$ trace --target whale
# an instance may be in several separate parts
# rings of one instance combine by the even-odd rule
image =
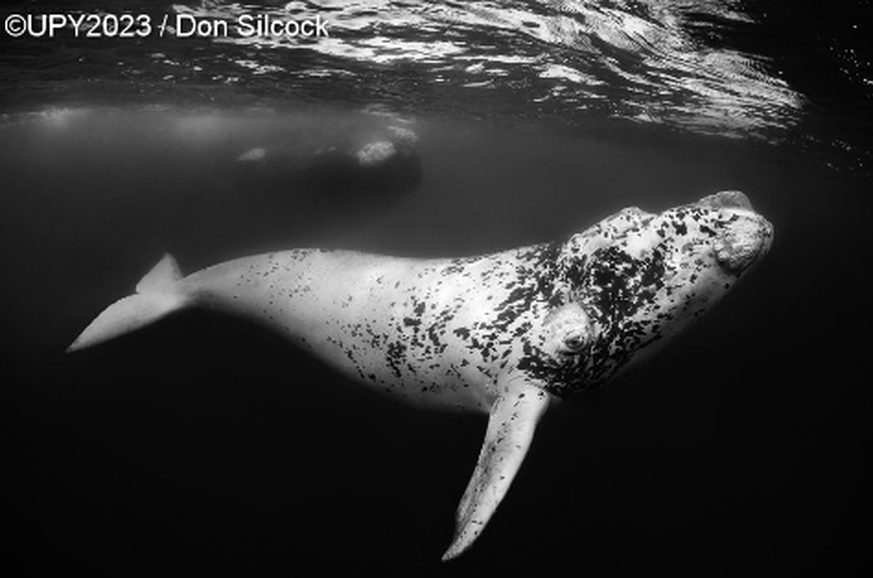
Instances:
[[[506,494],[531,445],[537,425],[549,407],[576,394],[596,391],[652,356],[714,306],[762,260],[775,236],[772,224],[754,210],[747,196],[739,191],[724,191],[655,214],[631,206],[560,240],[478,256],[422,259],[362,253],[348,250],[294,249],[235,259],[183,276],[174,258],[166,253],[140,281],[132,293],[102,311],[67,348],[72,353],[144,327],[184,308],[199,307],[238,315],[270,328],[357,383],[417,407],[482,413],[488,420],[480,452],[457,509],[454,535],[442,559],[455,559],[477,540]]]
[[[419,136],[408,127],[390,124],[374,130],[353,131],[348,134],[295,134],[293,139],[269,143],[261,143],[237,156],[233,165],[237,176],[250,184],[257,183],[256,190],[262,194],[281,191],[287,194],[308,191],[310,196],[337,198],[384,198],[397,197],[414,192],[423,181],[423,167],[418,150]]]

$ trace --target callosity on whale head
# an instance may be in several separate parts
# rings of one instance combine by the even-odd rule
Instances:
[[[552,327],[541,342],[541,350],[521,361],[528,374],[545,382],[550,393],[562,397],[578,392],[597,389],[641,360],[650,356],[714,305],[752,268],[769,249],[773,236],[773,226],[753,209],[747,197],[739,191],[725,191],[706,197],[695,203],[652,214],[634,207],[625,209],[582,233],[573,236],[564,246],[558,265],[559,276],[564,282],[563,304],[545,320]]]

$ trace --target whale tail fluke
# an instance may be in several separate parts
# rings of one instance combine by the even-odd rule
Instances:
[[[159,263],[148,272],[136,286],[136,293],[117,301],[108,307],[93,320],[67,349],[68,353],[96,345],[127,333],[140,329],[153,323],[185,305],[187,298],[177,289],[177,283],[182,277],[175,259],[169,254],[165,254]]]

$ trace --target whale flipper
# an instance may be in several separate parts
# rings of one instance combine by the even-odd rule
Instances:
[[[182,294],[176,290],[176,284],[181,278],[181,274],[174,258],[169,254],[165,254],[161,261],[148,272],[136,286],[136,294],[120,299],[108,307],[94,319],[68,348],[67,353],[95,345],[149,325],[182,307],[186,301]]]
[[[455,537],[443,556],[443,561],[455,558],[469,548],[481,533],[504,496],[524,459],[533,437],[536,426],[549,404],[551,397],[547,392],[518,375],[502,385],[500,394],[491,408],[487,430],[474,472],[468,484],[457,511]]]

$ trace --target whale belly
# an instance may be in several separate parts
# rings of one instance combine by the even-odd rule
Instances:
[[[448,288],[440,291],[437,281],[442,261],[425,262],[344,252],[297,250],[237,260],[206,269],[185,279],[183,283],[199,304],[246,317],[270,327],[345,375],[377,390],[417,405],[472,411],[486,411],[491,403],[490,386],[493,376],[470,362],[466,348],[459,349],[445,320],[448,311],[454,318],[463,317],[463,307],[455,300],[451,304]],[[458,283],[451,283],[451,293],[457,295]]]

